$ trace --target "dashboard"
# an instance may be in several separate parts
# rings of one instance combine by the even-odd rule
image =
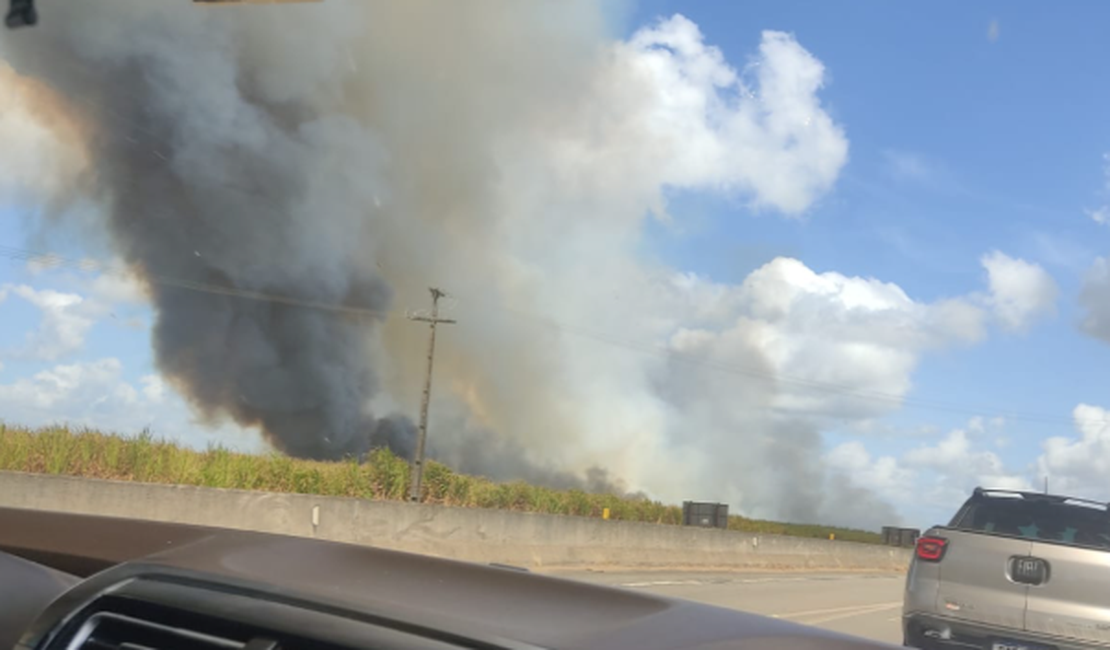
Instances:
[[[741,612],[647,594],[539,575],[511,567],[482,565],[320,540],[164,523],[0,508],[0,646],[29,650],[300,650],[457,649],[519,650],[571,648],[666,650],[743,648],[861,650],[891,646]]]

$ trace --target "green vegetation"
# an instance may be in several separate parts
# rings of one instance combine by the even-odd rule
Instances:
[[[366,463],[305,461],[278,455],[260,456],[233,452],[219,447],[200,452],[155,439],[147,433],[131,439],[90,430],[74,431],[64,427],[30,429],[0,424],[0,470],[7,470],[120,480],[389,500],[400,500],[406,497],[409,478],[409,464],[386,450],[373,451]],[[608,507],[611,519],[678,525],[682,521],[682,507],[647,500],[569,490],[555,490],[519,482],[497,483],[484,478],[458,474],[441,463],[429,462],[425,471],[424,502],[463,507],[490,508],[542,513],[597,517]],[[830,527],[754,520],[732,515],[729,522],[730,530],[820,538],[834,534],[837,540],[881,543],[879,533]]]

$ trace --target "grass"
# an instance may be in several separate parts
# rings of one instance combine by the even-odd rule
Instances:
[[[378,500],[401,500],[406,497],[409,479],[409,463],[385,450],[374,451],[363,465],[354,461],[322,462],[295,459],[278,454],[263,456],[239,453],[216,447],[201,452],[156,439],[148,433],[128,438],[87,429],[75,430],[60,426],[35,429],[0,424],[0,470],[7,470],[93,478],[348,497]],[[608,507],[611,519],[677,525],[682,521],[682,507],[648,500],[570,490],[556,490],[520,482],[498,483],[482,477],[459,474],[441,463],[429,462],[425,469],[423,502],[461,507],[505,509],[514,511],[597,517]],[[881,544],[879,533],[833,527],[764,521],[731,515],[728,529],[755,533],[824,538]]]

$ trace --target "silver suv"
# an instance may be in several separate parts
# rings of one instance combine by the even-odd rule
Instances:
[[[903,624],[905,645],[920,648],[978,648],[988,650],[1027,650],[1110,649],[1110,514],[1105,503],[1038,493],[977,488],[948,525],[930,528],[919,538],[908,573],[904,595]]]

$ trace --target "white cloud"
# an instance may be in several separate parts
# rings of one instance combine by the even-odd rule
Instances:
[[[121,362],[114,358],[103,358],[95,361],[58,365],[0,386],[0,412],[7,423],[37,426],[60,424],[89,427],[108,432],[130,435],[148,429],[155,433],[194,447],[202,447],[215,442],[245,450],[260,451],[266,448],[256,432],[218,422],[213,426],[197,424],[189,413],[189,409],[180,397],[165,390],[160,378],[152,376],[142,378],[143,390],[138,390],[125,379]]]
[[[986,314],[968,297],[928,303],[913,300],[896,284],[831,272],[817,273],[798,260],[780,257],[751,273],[740,285],[721,285],[688,273],[658,284],[652,313],[660,313],[662,329],[671,328],[668,349],[678,356],[652,371],[652,391],[667,407],[660,457],[679,449],[693,457],[688,477],[693,485],[714,486],[750,514],[802,520],[838,520],[868,527],[895,523],[898,515],[888,506],[888,488],[902,482],[906,472],[892,460],[869,461],[868,481],[855,480],[862,446],[844,447],[828,458],[821,457],[822,430],[832,423],[868,421],[897,410],[910,388],[913,370],[926,351],[973,343],[983,337]],[[687,483],[685,498],[680,490],[665,495],[672,499],[687,498],[693,487]],[[642,463],[658,472],[662,463]]]
[[[896,456],[873,457],[861,441],[849,441],[834,448],[825,456],[829,465],[849,476],[855,485],[871,487],[894,503],[913,525],[925,526],[946,521],[977,486],[1012,489],[1031,489],[1031,484],[1025,471],[1008,468],[999,456],[988,448],[988,434],[1003,427],[997,418],[986,420],[977,417],[969,420],[964,427],[953,429],[933,443],[921,444]]]
[[[1110,409],[1080,403],[1072,412],[1078,437],[1056,436],[1042,440],[1040,455],[1027,467],[1008,467],[996,453],[987,448],[988,443],[1002,449],[1012,443],[1010,436],[997,434],[1005,425],[999,418],[984,421],[973,417],[965,427],[952,430],[936,443],[919,446],[900,455],[897,460],[898,471],[909,472],[900,475],[915,486],[913,497],[943,513],[947,509],[949,516],[975,486],[1032,490],[1041,489],[1043,479],[1048,476],[1050,492],[1110,501],[1110,487],[1105,479],[1110,473]],[[876,480],[866,471],[878,461],[869,457],[859,443],[848,443],[829,456],[841,466],[851,467],[861,481]],[[896,500],[903,511],[912,511],[915,506],[913,499],[904,501]],[[856,459],[850,463],[843,458]]]
[[[895,503],[901,505],[912,499],[920,488],[917,475],[913,470],[903,466],[895,457],[889,456],[873,457],[861,441],[849,441],[835,447],[826,455],[826,460],[831,467],[850,477],[853,482],[872,490]]]
[[[1039,491],[1047,477],[1050,492],[1110,502],[1110,409],[1087,404],[1078,404],[1072,413],[1076,435],[1048,437],[1040,442],[1041,452],[1029,465],[1008,466],[991,447],[1001,449],[1012,445],[1013,436],[1004,433],[1006,425],[1001,418],[973,418],[963,427],[952,430],[935,442],[919,445],[896,456],[873,456],[862,441],[852,440],[834,448],[825,456],[830,468],[850,477],[855,485],[871,487],[888,498],[912,521],[922,525],[939,522],[951,516],[975,486]]]
[[[1085,404],[1078,404],[1073,411],[1073,416],[1079,436],[1074,438],[1060,436],[1047,439],[1043,443],[1043,452],[1037,462],[1038,474],[1049,478],[1050,491],[1110,501],[1110,485],[1106,482],[1110,473],[1110,411],[1101,407]]]
[[[0,303],[10,294],[27,301],[40,311],[41,317],[37,329],[28,333],[21,347],[7,350],[7,356],[50,361],[58,360],[82,350],[88,333],[97,322],[109,316],[115,317],[115,311],[142,304],[145,298],[142,288],[132,276],[119,273],[97,273],[76,278],[77,287],[84,290],[84,294],[34,287],[25,284],[0,286]],[[127,325],[130,321],[121,323]]]
[[[628,41],[615,45],[610,68],[599,77],[594,101],[584,106],[581,121],[573,122],[582,131],[558,133],[553,150],[568,179],[575,184],[615,183],[617,187],[637,186],[653,195],[665,186],[733,192],[749,199],[755,206],[772,208],[788,214],[801,213],[832,187],[847,159],[849,145],[843,131],[823,108],[817,94],[825,82],[824,65],[787,33],[764,31],[757,58],[742,72],[730,66],[719,49],[706,44],[697,25],[679,14],[636,32]],[[656,209],[662,210],[662,197],[655,196]]]
[[[1055,281],[1041,266],[1020,259],[1012,258],[997,250],[981,257],[981,263],[987,272],[990,291],[988,301],[997,318],[1005,328],[1011,331],[1025,331],[1036,317],[1054,313],[1059,290]]]
[[[166,386],[164,380],[158,375],[146,375],[140,380],[143,385],[142,392],[145,398],[149,401],[155,403],[159,403],[166,399]]]
[[[984,313],[969,302],[957,299],[930,304],[913,301],[896,285],[869,278],[849,277],[833,272],[816,273],[797,260],[780,257],[750,274],[735,292],[733,322],[716,333],[706,330],[697,338],[675,339],[675,346],[711,347],[717,336],[736,336],[747,340],[764,355],[779,386],[774,406],[786,411],[812,412],[860,418],[869,417],[894,409],[911,384],[910,376],[921,353],[927,350],[975,342],[983,336]],[[715,291],[700,290],[689,297],[703,299],[726,291],[720,288]],[[713,352],[711,358],[727,358]]]
[[[95,322],[92,313],[96,311],[80,295],[60,292],[48,289],[37,290],[27,285],[10,286],[10,292],[37,307],[42,315],[38,328],[27,335],[22,349],[15,352],[16,356],[45,360],[55,360],[79,351],[84,345],[86,335]]]
[[[958,476],[973,477],[981,477],[996,476],[1002,473],[1002,463],[998,456],[992,452],[984,450],[973,451],[970,431],[974,430],[977,425],[973,420],[966,428],[953,430],[933,446],[920,446],[906,453],[904,459],[909,466],[947,472],[955,471]]]
[[[101,405],[114,400],[118,406],[127,407],[133,404],[132,394],[118,381],[122,366],[117,359],[107,358],[92,363],[61,365],[40,372],[29,378],[20,379],[11,384],[0,386],[0,401],[22,408],[34,410],[51,410],[65,403],[79,403],[87,405]]]

